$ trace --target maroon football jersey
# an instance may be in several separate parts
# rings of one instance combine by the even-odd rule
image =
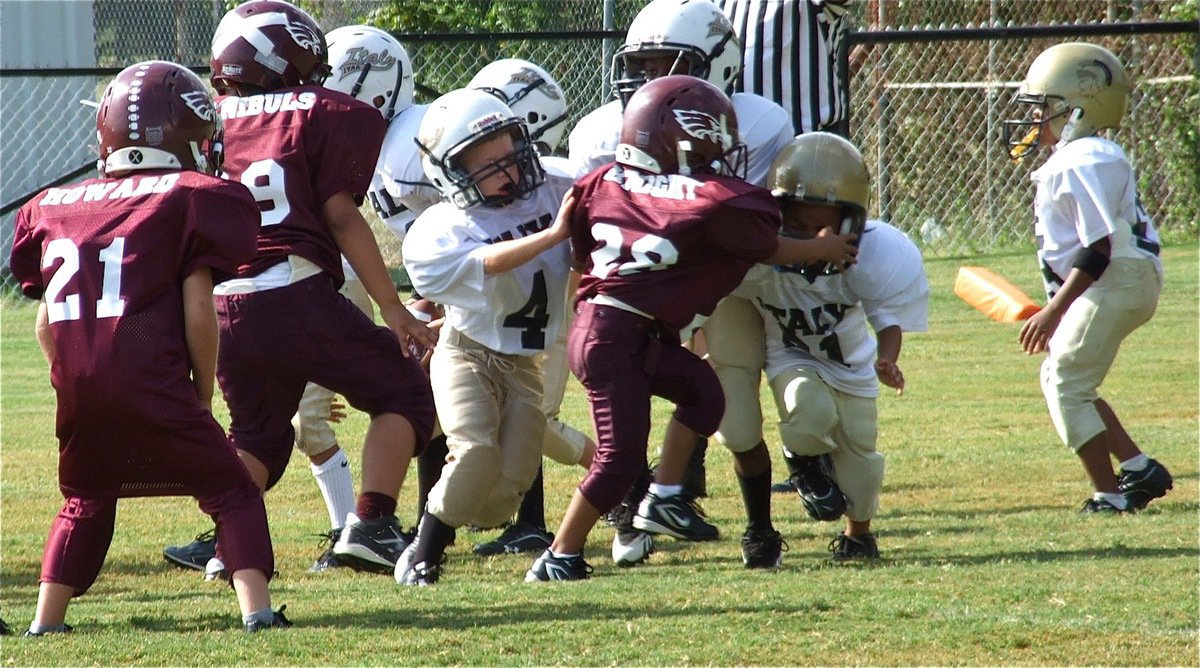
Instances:
[[[170,485],[225,465],[206,458],[205,443],[214,448],[230,448],[219,427],[198,400],[190,380],[191,364],[185,341],[182,290],[183,280],[198,267],[208,266],[217,274],[229,274],[253,256],[259,214],[250,193],[243,186],[192,171],[152,171],[121,178],[93,179],[74,186],[47,189],[17,213],[10,266],[26,297],[45,300],[56,356],[50,375],[58,397],[57,433],[60,440],[60,485],[71,493],[126,493],[126,482]]]
[[[776,251],[781,220],[778,206],[768,191],[735,178],[711,175],[655,175],[611,164],[589,174],[576,183],[577,204],[571,226],[575,259],[586,267],[576,298],[584,299],[597,294],[607,295],[650,315],[673,329],[683,329],[699,314],[709,316],[717,303],[738,285],[752,265],[768,258]]]
[[[293,255],[307,258],[341,283],[343,275],[338,247],[322,216],[322,206],[332,196],[343,191],[351,193],[360,205],[369,187],[387,124],[376,109],[345,94],[318,86],[303,86],[250,97],[224,96],[216,100],[225,126],[225,177],[245,184],[256,198],[262,217],[256,258],[239,269],[238,276],[253,276]]]

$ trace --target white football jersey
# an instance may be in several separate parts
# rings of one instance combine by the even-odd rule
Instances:
[[[773,379],[786,369],[798,367],[814,368],[824,381],[837,390],[856,396],[877,397],[878,383],[874,366],[877,344],[867,325],[876,331],[898,325],[903,332],[926,331],[929,289],[919,250],[903,232],[884,222],[869,221],[860,241],[858,262],[844,273],[818,276],[811,281],[799,272],[783,267],[756,265],[735,294],[751,300],[763,318],[767,344],[766,375]]]
[[[1161,275],[1161,261],[1158,256],[1159,237],[1153,221],[1140,204],[1135,174],[1121,147],[1113,142],[1099,137],[1089,137],[1070,142],[1053,152],[1044,165],[1031,174],[1037,188],[1034,205],[1035,229],[1047,295],[1052,296],[1065,280],[1080,249],[1106,237],[1111,237],[1111,257],[1145,257],[1154,260]]]
[[[422,166],[422,154],[415,140],[420,123],[430,105],[414,105],[394,117],[389,124],[370,189],[369,197],[375,211],[402,242],[408,229],[419,215],[440,200],[440,192],[428,181]]]
[[[535,190],[529,199],[519,199],[504,208],[477,206],[464,211],[445,201],[426,210],[411,227],[403,243],[403,261],[415,290],[428,299],[444,306],[446,323],[495,352],[528,356],[543,352],[553,342],[564,320],[567,279],[571,263],[569,241],[564,241],[521,266],[507,272],[485,275],[481,253],[490,243],[523,237],[552,226],[563,196],[573,185],[572,177],[548,165],[546,182]]]
[[[731,98],[738,122],[739,136],[747,146],[748,162],[746,181],[765,188],[770,167],[777,153],[794,139],[792,121],[783,107],[761,96],[748,93],[735,93]],[[569,158],[580,174],[586,174],[601,166],[615,161],[615,155],[620,136],[622,108],[619,101],[614,100],[593,111],[580,120],[569,136],[568,143]]]

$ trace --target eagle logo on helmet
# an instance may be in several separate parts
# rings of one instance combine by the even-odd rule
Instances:
[[[1075,73],[1079,81],[1080,93],[1086,97],[1092,97],[1101,91],[1104,87],[1112,85],[1113,75],[1108,66],[1100,60],[1091,60],[1078,66]]]
[[[207,93],[203,91],[190,91],[181,94],[180,97],[196,116],[205,121],[210,122],[216,120],[216,111],[212,104],[211,99]]]
[[[711,22],[709,23],[707,37],[720,36],[732,31],[732,25],[726,15],[718,11],[715,11]]]
[[[697,139],[711,142],[719,146],[723,146],[725,142],[725,134],[724,123],[708,113],[698,110],[674,109],[673,113],[678,124],[687,134]]]
[[[553,85],[534,71],[528,68],[523,67],[512,73],[509,82],[510,84],[515,83],[523,84],[528,87],[540,87],[546,96],[554,100],[561,100],[561,94],[557,87]]]
[[[285,28],[295,43],[302,48],[306,49],[315,55],[320,56],[322,51],[322,43],[321,36],[315,33],[311,27],[302,22],[293,20],[289,20]]]

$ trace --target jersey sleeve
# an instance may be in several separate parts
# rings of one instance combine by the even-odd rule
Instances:
[[[320,131],[317,152],[310,164],[317,166],[318,171],[313,176],[313,195],[318,207],[338,192],[349,192],[360,206],[369,190],[387,125],[379,112],[364,104],[346,104],[336,99],[322,97],[319,102],[321,112],[315,116]]]
[[[1075,221],[1076,229],[1082,245],[1088,246],[1116,232],[1118,223],[1115,217],[1117,213],[1110,203],[1112,196],[1104,184],[1121,183],[1132,178],[1130,164],[1120,161],[1092,161],[1074,165],[1063,172],[1056,198],[1058,206]]]
[[[708,225],[709,237],[712,242],[737,257],[757,263],[768,260],[778,249],[778,232],[781,222],[779,209],[768,192],[761,189],[755,190],[737,195],[721,203],[712,222]]]
[[[415,291],[425,298],[437,303],[446,304],[472,311],[484,311],[489,307],[484,287],[485,276],[481,252],[485,243],[471,238],[461,226],[454,225],[447,217],[462,216],[461,212],[445,203],[429,209],[418,218],[408,232],[402,247],[403,264]]]
[[[859,262],[847,274],[852,291],[862,300],[864,312],[875,332],[895,325],[907,332],[927,332],[929,288],[920,251],[903,232],[889,225],[877,224],[865,231],[860,248]]]
[[[22,293],[30,299],[41,299],[45,289],[41,272],[42,249],[40,241],[36,238],[31,229],[32,223],[31,218],[35,200],[26,204],[19,210],[15,220],[13,244],[10,252],[9,266],[14,279],[19,283]]]
[[[215,179],[194,188],[189,193],[187,207],[186,247],[182,268],[184,278],[200,267],[207,266],[215,270],[214,282],[218,282],[236,273],[237,268],[253,259],[257,251],[256,240],[260,225],[260,213],[257,204],[248,189],[240,183]]]

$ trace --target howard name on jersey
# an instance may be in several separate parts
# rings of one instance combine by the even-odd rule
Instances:
[[[590,173],[578,182],[577,204],[571,223],[575,259],[586,268],[577,295],[580,300],[603,294],[657,320],[676,332],[695,325],[696,316],[709,316],[718,301],[739,284],[752,264],[769,258],[778,247],[779,210],[769,192],[734,177],[710,176],[655,175],[614,164]]]
[[[413,223],[424,211],[438,202],[440,198],[438,190],[428,181],[422,166],[422,155],[414,139],[429,105],[414,105],[397,114],[389,123],[370,188],[369,199],[374,211],[396,236],[402,241]]]
[[[730,97],[738,122],[739,138],[747,147],[747,181],[759,186],[765,186],[769,169],[777,153],[794,139],[792,122],[787,112],[780,105],[758,95],[746,93],[736,93]],[[570,160],[580,174],[590,172],[603,165],[614,162],[622,123],[622,108],[619,100],[614,100],[593,111],[580,120],[568,138]]]
[[[552,226],[564,194],[572,187],[570,176],[549,168],[545,183],[534,190],[530,199],[519,199],[501,208],[477,206],[464,211],[445,201],[426,210],[411,227],[403,243],[403,261],[414,290],[426,298],[443,305],[447,324],[496,352],[529,356],[540,353],[553,341],[564,321],[567,279],[570,267],[570,247],[563,242],[513,270],[485,275],[480,251],[492,243],[520,238]]]
[[[340,283],[343,277],[339,249],[322,215],[323,204],[338,192],[349,192],[360,205],[368,190],[386,128],[385,121],[373,107],[340,92],[310,84],[275,93],[245,97],[220,97],[217,102],[225,127],[224,176],[248,187],[257,202],[261,213],[257,256],[238,270],[238,277],[252,277],[294,255],[306,258]]]
[[[904,331],[926,331],[929,289],[919,250],[903,232],[885,222],[869,221],[860,241],[858,263],[843,273],[809,278],[789,267],[765,266],[755,267],[737,294],[753,301],[763,319],[767,342],[766,376],[773,378],[786,369],[798,366],[815,368],[827,383],[839,390],[856,396],[873,397],[879,393],[874,367],[877,345],[867,325],[876,332],[896,324]]]

